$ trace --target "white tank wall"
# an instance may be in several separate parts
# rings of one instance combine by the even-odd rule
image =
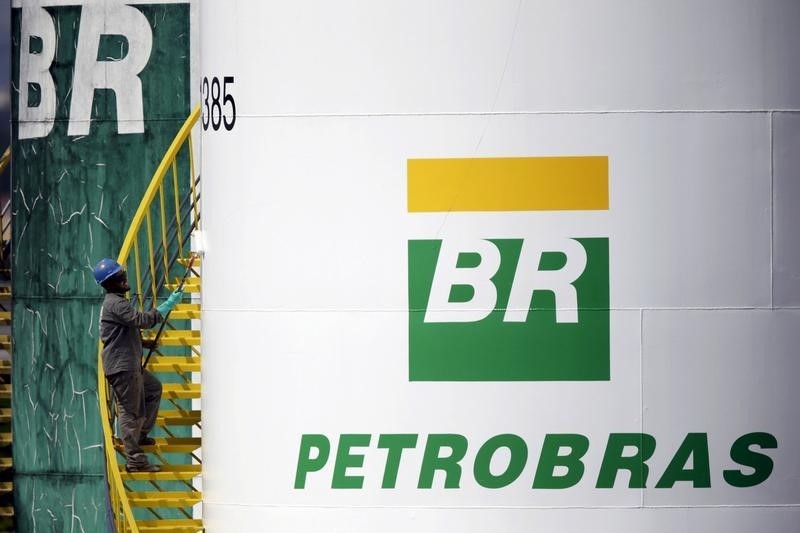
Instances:
[[[538,531],[795,531],[800,515],[800,432],[796,429],[800,366],[800,249],[795,232],[799,226],[800,111],[800,4],[794,1],[588,2],[568,6],[561,2],[282,2],[242,0],[202,3],[202,76],[232,76],[238,117],[233,131],[206,131],[203,137],[203,217],[207,251],[203,267],[203,396],[204,515],[208,531]],[[408,242],[419,239],[537,237],[543,235],[609,238],[610,381],[409,382]],[[421,158],[518,157],[607,155],[609,163],[609,210],[596,211],[408,213],[406,161]],[[612,489],[594,488],[609,433],[651,433],[657,441],[646,489],[630,489],[623,471]],[[545,434],[578,433],[590,439],[582,482],[565,490],[530,489]],[[489,438],[505,432],[521,436],[530,453],[521,477],[507,487],[489,490],[476,483],[471,469],[478,448]],[[436,477],[432,489],[416,488],[425,439],[430,432],[463,434],[469,442],[459,489],[443,489],[443,477]],[[728,452],[738,436],[763,431],[776,437],[778,449],[761,450],[775,463],[771,476],[755,487],[735,489],[723,480],[723,470],[740,468]],[[667,490],[653,487],[688,433],[696,432],[708,434],[711,488],[697,488],[684,481]],[[331,489],[337,439],[344,433],[370,434],[370,446],[352,449],[365,463],[347,472],[365,477],[362,490]],[[303,434],[322,434],[331,438],[331,458],[321,471],[309,474],[305,489],[293,488]],[[387,452],[376,448],[379,434],[418,433],[417,448],[404,451],[396,489],[380,489]]]

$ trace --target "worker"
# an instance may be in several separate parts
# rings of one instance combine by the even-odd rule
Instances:
[[[119,428],[126,458],[126,470],[130,472],[159,472],[161,467],[149,462],[141,446],[154,444],[155,440],[147,435],[154,427],[162,393],[162,385],[154,375],[142,367],[141,359],[143,346],[140,329],[148,329],[163,321],[165,316],[181,299],[182,291],[178,290],[172,293],[166,301],[149,311],[140,311],[125,296],[130,289],[125,269],[113,259],[106,258],[97,263],[93,271],[96,282],[106,290],[100,316],[100,336],[103,343],[102,357],[103,369],[116,398],[119,418]]]

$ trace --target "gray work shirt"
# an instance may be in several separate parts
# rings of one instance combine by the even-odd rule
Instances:
[[[102,359],[105,375],[108,376],[119,372],[140,369],[142,362],[142,345],[140,329],[152,328],[164,318],[156,309],[140,312],[124,295],[115,293],[107,293],[103,302],[100,317],[100,337],[103,343]]]

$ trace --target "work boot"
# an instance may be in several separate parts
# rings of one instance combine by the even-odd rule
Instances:
[[[126,467],[126,471],[131,473],[136,472],[158,472],[161,470],[159,466],[149,463],[144,453],[138,453],[129,458]]]
[[[152,463],[148,463],[141,465],[129,465],[131,464],[126,465],[126,471],[130,473],[143,472],[160,472],[161,468],[157,465],[151,464]]]
[[[156,442],[154,438],[150,437],[147,436],[147,434],[143,434],[140,438],[138,443],[140,446],[149,445],[155,445]]]

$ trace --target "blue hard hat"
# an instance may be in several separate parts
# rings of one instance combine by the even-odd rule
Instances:
[[[118,262],[113,259],[105,258],[98,262],[93,271],[94,277],[98,285],[101,284],[116,274],[122,271],[123,267]]]

